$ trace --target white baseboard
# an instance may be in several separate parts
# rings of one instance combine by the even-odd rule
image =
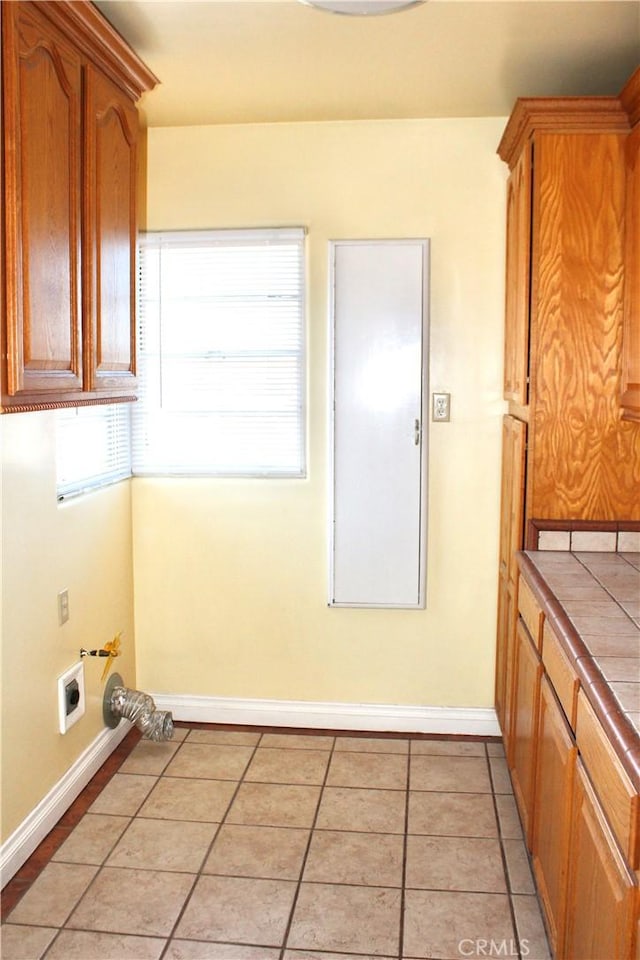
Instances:
[[[104,729],[11,835],[0,848],[0,886],[5,886],[56,824],[101,766],[131,729],[131,724],[123,719],[115,729]]]
[[[152,693],[157,709],[172,711],[175,720],[199,722],[349,730],[358,731],[501,736],[495,709],[491,708],[473,708],[406,706],[390,704],[361,704],[169,695]]]

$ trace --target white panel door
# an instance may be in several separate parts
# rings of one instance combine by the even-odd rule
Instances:
[[[426,363],[428,280],[428,240],[404,241],[349,241],[332,243],[333,299],[333,499],[330,602],[334,605],[400,607],[424,607],[425,565],[425,500],[426,452],[424,448],[423,407],[426,394]]]

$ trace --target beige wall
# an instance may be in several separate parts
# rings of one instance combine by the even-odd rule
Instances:
[[[494,152],[504,121],[494,119],[167,129],[149,132],[149,228],[304,225],[308,228],[309,475],[305,481],[134,480],[133,489],[133,566],[129,482],[61,505],[56,504],[54,413],[17,414],[0,417],[2,568],[2,839],[6,839],[95,738],[102,727],[101,662],[86,662],[87,715],[63,737],[57,730],[56,678],[76,660],[80,646],[99,646],[123,630],[124,655],[117,665],[127,684],[160,693],[409,704],[490,706],[492,701],[498,511],[503,253],[504,171]],[[452,391],[452,423],[430,425],[428,598],[426,611],[337,610],[327,608],[327,242],[330,238],[425,236],[432,237],[431,388]],[[64,586],[70,590],[71,621],[58,627],[56,595]],[[133,621],[133,572],[135,577],[138,678],[134,671]]]
[[[501,399],[505,169],[494,153],[505,120],[488,119],[165,128],[148,131],[148,229],[302,225],[308,227],[308,421],[309,469],[306,481],[136,479],[133,496],[137,658],[139,686],[155,693],[421,705],[490,706],[493,702]],[[430,425],[428,575],[426,611],[331,609],[327,608],[327,243],[330,238],[431,237],[431,389],[452,392],[452,422]]]
[[[85,663],[87,713],[63,736],[58,731],[56,678],[78,659],[80,646],[99,647],[122,630],[123,655],[116,666],[128,685],[135,685],[133,634],[130,481],[58,506],[56,501],[54,413],[42,412],[0,416],[2,559],[2,840],[9,836],[103,729],[101,675],[104,661],[92,660]],[[66,587],[70,594],[70,620],[60,628],[57,618],[57,592]]]

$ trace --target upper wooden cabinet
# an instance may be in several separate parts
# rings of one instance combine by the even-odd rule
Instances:
[[[157,81],[90,3],[59,2],[15,2],[2,5],[2,108],[5,308],[2,329],[2,405],[5,412],[132,397],[135,389],[135,321],[136,183],[138,123],[135,100]]]
[[[633,299],[633,283],[626,268],[625,242],[630,243],[626,222],[630,195],[627,187],[630,119],[619,98],[519,99],[507,126],[498,151],[511,168],[507,199],[507,271],[505,349],[505,398],[510,401],[510,414],[528,422],[525,480],[525,519],[564,519],[599,520],[639,519],[640,432],[635,424],[621,421],[620,403],[623,372],[623,321],[625,297]],[[637,363],[637,350],[627,347]]]
[[[637,69],[620,96],[633,128],[626,141],[626,175],[627,179],[626,216],[625,289],[625,302],[622,400],[623,418],[640,422],[640,69]]]

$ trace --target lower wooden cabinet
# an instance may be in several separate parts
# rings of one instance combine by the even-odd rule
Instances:
[[[565,916],[573,788],[577,749],[563,712],[545,675],[541,681],[536,764],[536,800],[532,820],[532,849],[534,874],[547,919],[547,928],[552,949],[557,957],[562,957],[561,945]]]
[[[631,960],[633,947],[634,909],[638,892],[633,875],[622,858],[581,762],[577,761],[572,816],[571,851],[568,876],[565,945],[557,951],[557,956],[571,960]]]
[[[511,769],[514,792],[521,816],[527,845],[531,850],[531,833],[534,798],[539,692],[542,673],[542,663],[523,622],[520,618],[517,623],[514,655],[512,723],[508,746],[508,759]]]
[[[500,608],[507,637],[502,668],[503,707],[501,717],[506,752],[514,793],[532,862],[538,892],[544,910],[549,941],[556,960],[640,960],[640,872],[634,873],[640,865],[640,796],[622,766],[605,731],[580,684],[576,668],[562,646],[544,603],[520,574],[515,593],[517,602]],[[512,609],[513,620],[507,621]]]

